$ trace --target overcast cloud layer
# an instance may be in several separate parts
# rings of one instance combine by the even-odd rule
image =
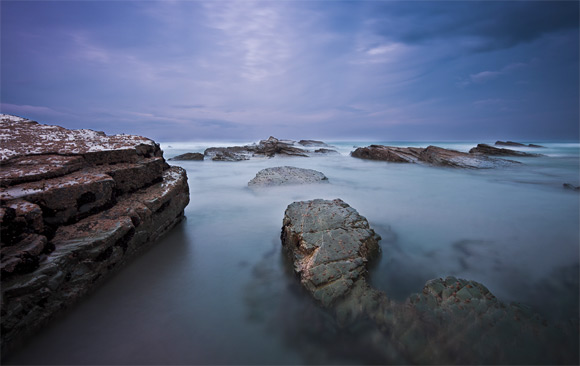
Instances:
[[[89,128],[110,133],[142,134],[160,141],[233,139],[254,140],[272,135],[283,138],[403,140],[481,140],[486,139],[579,140],[579,2],[570,2],[376,1],[343,2],[339,1],[220,1],[1,1],[1,111],[45,122],[59,124],[69,128]]]

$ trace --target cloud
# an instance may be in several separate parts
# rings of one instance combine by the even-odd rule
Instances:
[[[519,62],[520,63],[515,63],[509,64],[499,70],[493,71],[482,71],[474,74],[470,74],[466,81],[465,79],[458,84],[461,86],[466,86],[473,83],[478,84],[482,84],[505,75],[509,74],[513,71],[527,66],[527,64]]]
[[[418,5],[414,2],[403,3],[397,2],[376,3],[368,10],[373,13],[375,31],[386,38],[408,44],[427,44],[435,42],[453,42],[459,51],[484,52],[514,47],[519,44],[529,42],[551,33],[578,28],[579,3],[563,1],[552,2],[536,1],[483,1],[479,2],[469,1],[458,2],[454,1],[434,1]]]

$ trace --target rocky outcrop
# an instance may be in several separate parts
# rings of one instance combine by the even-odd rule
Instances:
[[[248,186],[253,188],[262,187],[288,185],[311,184],[316,183],[324,183],[328,182],[328,178],[322,173],[315,170],[286,166],[274,167],[261,170],[256,175],[248,184]]]
[[[534,157],[543,156],[540,154],[536,154],[523,152],[504,148],[499,148],[487,145],[488,144],[478,144],[477,147],[471,149],[469,152],[471,154],[491,155],[498,156],[505,156],[528,157]]]
[[[503,146],[522,147],[542,148],[544,148],[544,146],[533,144],[524,144],[516,142],[510,141],[496,141],[495,144],[497,146]]]
[[[32,121],[7,115],[0,115],[0,173],[1,276],[2,307],[1,311],[2,351],[7,352],[21,339],[38,328],[92,290],[106,277],[182,220],[184,209],[190,200],[186,172],[181,168],[167,165],[158,144],[143,137],[127,135],[107,136],[103,133],[89,130],[69,130],[56,126],[42,125]]]
[[[282,233],[282,243],[288,255],[293,262],[295,271],[299,276],[302,284],[313,296],[325,306],[329,306],[347,294],[357,281],[363,281],[366,274],[366,262],[379,252],[378,242],[380,238],[369,226],[368,221],[347,204],[339,199],[328,201],[318,199],[311,201],[295,202],[289,205],[285,212]]]
[[[309,146],[318,147],[330,147],[330,146],[322,141],[314,140],[301,140],[297,143],[303,146],[306,146],[311,147]]]
[[[416,163],[419,159],[419,155],[423,149],[408,147],[407,148],[378,145],[371,145],[368,147],[364,147],[358,148],[350,154],[352,156],[358,158],[365,159],[404,163]]]
[[[357,148],[350,156],[363,159],[376,160],[401,163],[423,163],[435,166],[441,166],[459,168],[480,169],[493,168],[518,163],[509,160],[501,159],[495,159],[480,155],[466,153],[434,146],[428,146],[427,148],[403,147],[395,147],[379,145],[371,145],[368,147]]]
[[[302,147],[298,147],[294,140],[281,140],[271,136],[265,140],[260,140],[257,144],[241,146],[227,147],[212,147],[205,150],[204,154],[206,158],[216,161],[237,161],[248,160],[253,157],[265,157],[270,158],[276,156],[289,156],[308,157],[314,152],[304,147],[307,146],[329,146],[322,142],[310,140],[301,140]],[[317,151],[317,153],[328,153],[335,150],[325,149],[327,151]]]
[[[169,159],[171,161],[175,160],[176,161],[198,160],[204,160],[204,154],[198,153],[186,153],[184,154],[178,155],[174,157]]]
[[[366,264],[379,251],[378,242],[379,238],[369,226],[367,220],[340,199],[331,201],[319,200],[291,203],[285,212],[281,237],[282,245],[303,287],[321,305],[333,314],[336,321],[348,334],[355,334],[354,340],[360,339],[365,348],[365,357],[378,364],[541,364],[578,363],[578,321],[552,325],[525,305],[516,303],[506,304],[501,302],[482,284],[449,276],[428,281],[420,293],[411,295],[403,304],[393,301],[383,292],[372,287],[366,279]]]

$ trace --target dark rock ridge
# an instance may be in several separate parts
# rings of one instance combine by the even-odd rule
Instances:
[[[479,169],[492,168],[518,163],[513,161],[502,159],[496,159],[476,154],[471,154],[448,149],[441,148],[436,146],[429,146],[426,148],[404,147],[397,147],[378,145],[371,145],[367,147],[358,148],[351,153],[351,156],[363,159],[376,160],[401,163],[424,163],[435,166],[442,166],[460,168],[466,168]]]
[[[167,160],[174,161],[179,161],[186,160],[184,161],[191,160],[204,160],[204,154],[198,153],[186,153],[184,154],[178,155],[172,158],[171,158]]]
[[[574,191],[580,191],[580,186],[575,186],[572,184],[568,183],[564,183],[563,186],[563,188]]]
[[[294,140],[280,140],[272,136],[265,140],[260,140],[258,144],[229,147],[210,147],[204,151],[204,155],[209,159],[217,161],[237,161],[248,160],[253,157],[265,157],[270,158],[276,156],[293,156],[306,157],[310,156],[314,152],[302,147],[298,147]],[[310,140],[301,140],[301,146],[328,146],[322,142]],[[331,151],[327,149],[324,151],[318,151],[318,153],[327,153]]]
[[[528,153],[509,149],[503,148],[499,148],[495,147],[485,144],[478,144],[477,147],[473,148],[468,152],[471,154],[491,155],[500,156],[505,156],[528,157],[536,157],[543,156],[540,154]]]
[[[510,141],[496,141],[495,144],[497,146],[503,146],[522,147],[542,148],[544,148],[544,146],[533,144],[524,144],[516,142]]]
[[[289,204],[284,216],[281,238],[283,247],[304,289],[333,314],[337,323],[349,333],[363,340],[368,358],[379,364],[537,364],[578,363],[578,321],[553,326],[525,305],[516,303],[506,304],[501,302],[482,284],[449,276],[428,281],[420,293],[411,295],[404,303],[394,302],[383,292],[372,287],[367,280],[367,262],[379,252],[378,237],[370,227],[366,219],[340,199],[330,201],[317,199]]]
[[[262,187],[288,185],[323,183],[328,182],[328,178],[322,173],[315,170],[286,166],[278,167],[267,168],[259,171],[253,179],[248,184],[249,187]]]
[[[94,288],[106,277],[181,221],[189,196],[186,172],[181,168],[168,166],[157,143],[144,137],[125,135],[107,136],[103,133],[89,130],[68,130],[57,126],[41,125],[36,122],[8,115],[0,115],[0,228],[2,232],[0,253],[1,265],[1,338],[3,354],[13,348],[27,335],[31,334],[61,311],[70,306]]]

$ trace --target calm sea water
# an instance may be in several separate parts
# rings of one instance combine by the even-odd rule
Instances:
[[[548,319],[555,321],[578,316],[579,238],[579,193],[563,189],[562,183],[579,184],[579,143],[537,143],[548,148],[527,150],[547,155],[539,158],[518,158],[523,164],[509,168],[474,171],[369,161],[351,158],[348,154],[357,146],[370,145],[362,142],[332,142],[341,155],[312,158],[277,158],[235,162],[190,161],[174,163],[187,169],[192,201],[186,209],[187,220],[67,314],[42,331],[5,362],[15,364],[251,364],[361,363],[355,352],[345,358],[315,323],[326,317],[302,291],[281,253],[280,234],[284,209],[293,201],[320,198],[329,199],[340,198],[359,211],[382,237],[382,256],[372,265],[370,281],[394,299],[402,301],[413,292],[419,292],[428,279],[450,275],[484,283],[502,302],[519,301],[530,305]],[[255,192],[247,188],[247,183],[262,168],[285,165],[319,170],[329,178],[331,184],[273,188]],[[166,159],[187,152],[201,152],[209,146],[233,146],[241,142],[199,143],[172,142],[162,144]],[[477,143],[440,143],[436,146],[467,151]],[[430,143],[379,142],[390,145],[427,147]]]

